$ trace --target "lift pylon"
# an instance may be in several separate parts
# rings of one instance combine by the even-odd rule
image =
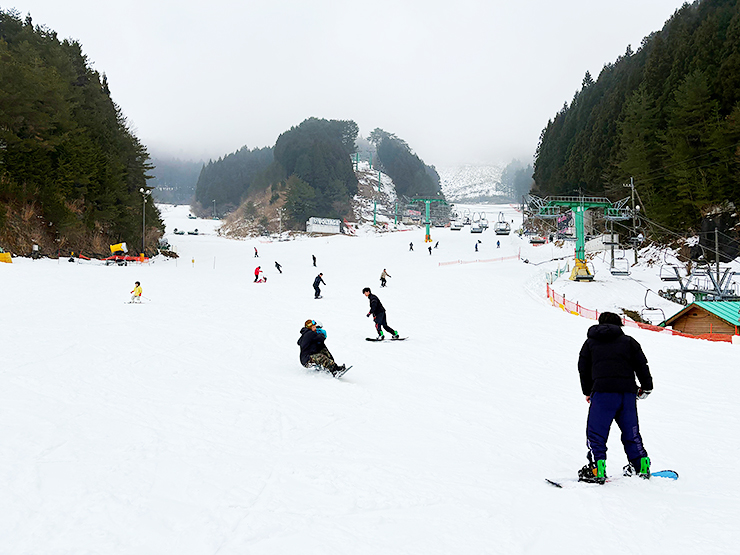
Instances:
[[[533,216],[546,219],[558,218],[562,207],[570,209],[574,215],[576,238],[575,265],[569,279],[577,281],[593,281],[593,275],[587,264],[585,254],[585,242],[584,215],[587,210],[593,208],[603,208],[605,219],[615,221],[629,219],[631,215],[631,210],[625,207],[630,198],[623,199],[615,203],[604,197],[562,196],[554,196],[543,198],[528,194],[527,204]]]

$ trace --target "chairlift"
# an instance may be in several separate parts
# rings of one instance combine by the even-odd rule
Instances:
[[[647,304],[647,297],[651,289],[647,289],[645,295],[644,302],[645,308],[641,310],[640,315],[641,319],[652,325],[654,324],[650,316],[654,317],[660,314],[661,318],[660,322],[664,322],[666,319],[665,312],[661,308],[651,307]]]
[[[680,277],[679,270],[678,266],[671,264],[663,264],[660,269],[659,276],[662,281],[673,282],[680,281]]]
[[[652,325],[658,325],[654,323],[654,319],[660,315],[660,322],[664,322],[666,319],[665,312],[661,308],[651,307],[647,307],[641,310],[640,315],[641,319],[645,322]]]
[[[610,267],[610,273],[615,276],[630,276],[630,265],[628,260],[624,257],[618,257],[620,258],[615,258],[613,262]]]
[[[578,282],[583,281],[592,282],[595,276],[595,272],[592,263],[589,268],[589,262],[587,262],[581,266],[581,271],[577,270],[579,269],[578,262],[577,260],[572,274],[571,279]],[[585,272],[583,271],[585,268]]]
[[[494,231],[496,235],[509,235],[511,230],[511,225],[507,222],[502,222],[498,221],[494,226]]]

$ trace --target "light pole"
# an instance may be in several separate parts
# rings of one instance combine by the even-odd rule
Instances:
[[[145,253],[145,211],[146,201],[147,197],[151,194],[151,190],[143,189],[145,188],[140,188],[140,192],[142,195],[143,200],[142,211],[142,257]]]

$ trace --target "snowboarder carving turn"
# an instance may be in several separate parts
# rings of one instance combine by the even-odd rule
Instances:
[[[378,335],[377,340],[383,340],[384,338],[383,328],[384,329],[392,334],[392,339],[399,339],[399,335],[398,332],[388,326],[386,318],[386,313],[384,308],[378,297],[371,293],[370,287],[365,287],[362,291],[365,296],[369,299],[370,306],[370,310],[367,314],[367,318],[372,314]]]
[[[324,273],[319,273],[316,277],[313,283],[313,287],[315,292],[315,299],[321,298],[320,284],[322,284],[326,285],[322,278],[323,274]]]
[[[624,475],[638,475],[644,478],[650,478],[650,461],[640,436],[636,401],[647,397],[653,389],[653,383],[646,358],[638,341],[623,333],[621,319],[616,313],[604,312],[598,317],[599,324],[589,328],[587,338],[580,352],[578,366],[582,391],[590,405],[587,423],[588,464],[579,471],[579,480],[602,484],[606,482],[606,444],[612,422],[616,421],[622,433],[621,438],[629,463],[623,470]],[[635,381],[635,376],[640,381],[640,388]]]
[[[304,326],[300,331],[300,337],[297,342],[300,348],[300,353],[299,357],[302,365],[307,368],[313,366],[317,369],[331,373],[335,377],[339,377],[345,373],[348,369],[344,364],[340,366],[336,364],[332,354],[329,351],[325,344],[325,340],[327,336],[326,332],[318,321],[310,319],[305,322]]]

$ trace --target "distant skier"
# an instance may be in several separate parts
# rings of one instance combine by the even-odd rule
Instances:
[[[254,271],[255,278],[254,281],[255,283],[259,282],[260,278],[260,274],[262,273],[261,266],[257,266]]]
[[[429,254],[432,255],[432,247],[430,244],[428,247]]]
[[[134,290],[131,291],[132,295],[130,303],[131,302],[132,303],[136,302],[137,303],[141,303],[142,289],[142,288],[139,281],[136,281]]]
[[[639,427],[636,400],[646,398],[653,390],[653,383],[646,358],[638,341],[623,333],[621,319],[617,314],[606,312],[599,315],[598,324],[590,327],[579,355],[578,366],[582,391],[590,405],[587,423],[588,464],[579,471],[579,480],[603,484],[606,479],[606,444],[612,422],[616,421],[622,433],[621,438],[629,463],[623,470],[625,475],[638,475],[644,478],[650,478],[650,460],[642,442]],[[640,387],[636,386],[635,375],[640,383]]]
[[[312,254],[313,266],[316,267],[316,259],[315,255]]]
[[[321,297],[320,284],[322,284],[326,285],[322,278],[323,274],[324,273],[319,273],[316,277],[313,283],[313,287],[315,292],[315,298],[317,299]]]
[[[497,240],[497,248],[500,248],[500,241]]]
[[[476,242],[474,248],[476,253],[477,251],[478,253],[478,242]]]
[[[259,257],[258,252],[258,250],[255,246],[254,248],[254,258]]]
[[[338,366],[325,344],[326,332],[315,320],[310,319],[305,322],[304,326],[300,331],[301,335],[297,343],[300,347],[300,361],[303,366],[308,368],[312,365],[317,365],[335,376],[339,371],[343,373],[346,369],[345,365]]]
[[[369,287],[365,287],[362,291],[365,296],[369,299],[370,306],[370,310],[367,314],[368,318],[372,313],[379,340],[384,340],[384,334],[381,328],[382,328],[388,331],[392,334],[392,339],[399,339],[399,333],[388,326],[387,322],[385,309],[377,296],[371,293],[371,289]]]
[[[413,242],[410,242],[409,245],[410,249],[409,247],[409,251],[413,251]]]
[[[437,249],[439,244],[439,241],[437,241],[434,246],[434,249]]]
[[[386,269],[383,269],[383,270],[380,277],[381,287],[386,287],[387,279],[387,278],[392,277],[387,273]]]
[[[276,269],[280,272],[278,273],[282,273],[281,266],[276,260],[275,265]]]

